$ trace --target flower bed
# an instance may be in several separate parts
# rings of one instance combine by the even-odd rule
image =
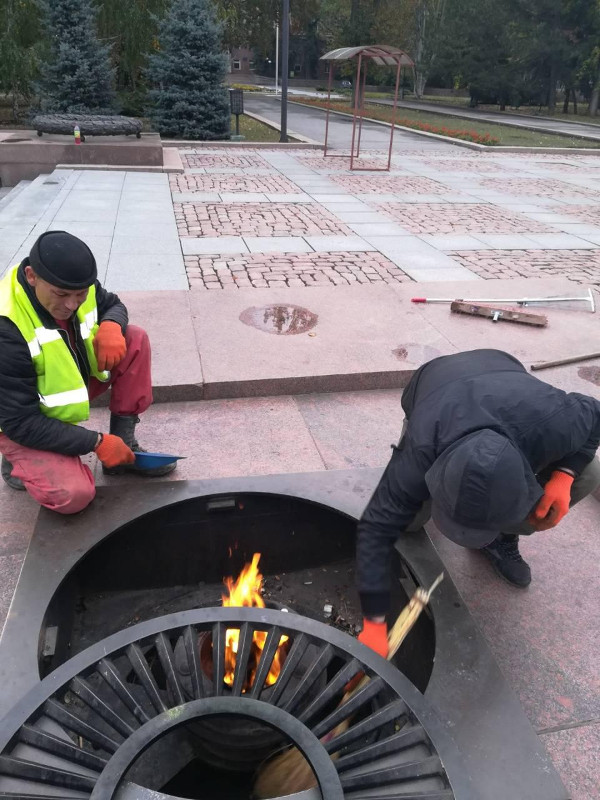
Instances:
[[[481,134],[473,130],[449,128],[445,126],[439,126],[407,119],[397,119],[395,124],[401,126],[426,132],[468,141],[484,145],[493,146],[499,144],[499,140],[488,133]]]
[[[395,124],[416,130],[463,140],[489,146],[499,145],[501,140],[487,132],[483,133],[474,129],[452,128],[445,125],[425,122],[407,117],[395,119]],[[377,108],[367,107],[363,112],[364,117],[390,122],[392,121],[392,108]],[[332,111],[340,111],[347,114],[352,114],[353,110],[350,104],[333,100],[329,106]],[[304,104],[315,106],[322,108],[327,108],[327,102],[319,99],[303,97],[300,102]]]

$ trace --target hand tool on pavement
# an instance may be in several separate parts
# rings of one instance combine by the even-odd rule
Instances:
[[[531,370],[536,371],[548,368],[566,365],[580,362],[600,358],[600,352],[595,353],[579,355],[557,360],[549,361],[537,362],[531,365]]]
[[[134,451],[135,455],[135,462],[137,466],[144,468],[151,468],[166,465],[185,458],[187,457],[161,453],[156,453],[141,451]]]
[[[526,305],[539,303],[544,304],[559,302],[584,302],[589,304],[591,313],[595,313],[595,299],[591,288],[588,288],[588,296],[570,297],[521,298],[438,298],[416,297],[411,298],[411,302],[416,303],[451,303],[457,301],[475,303],[484,303],[488,302],[500,304],[509,304]]]
[[[253,789],[253,796],[257,798],[268,798],[284,796],[307,790],[317,785],[311,768],[301,752],[293,747],[267,761],[259,770]],[[389,649],[387,660],[391,660],[414,625],[423,609],[428,603],[433,592],[444,578],[442,572],[427,591],[419,586],[398,617],[388,636]],[[370,678],[364,675],[358,684],[344,694],[339,706],[346,703],[369,682]],[[350,726],[351,717],[343,721],[324,737],[323,741],[328,741],[341,734]]]
[[[546,316],[522,311],[517,311],[463,301],[452,301],[451,306],[451,312],[489,318],[494,322],[502,321],[513,322],[541,327],[547,326],[548,321]]]

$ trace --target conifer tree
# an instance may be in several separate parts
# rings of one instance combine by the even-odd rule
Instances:
[[[97,10],[93,0],[44,0],[42,3],[46,33],[48,38],[48,51],[46,63],[41,66],[40,94],[43,107],[46,111],[76,113],[109,113],[113,111],[116,98],[114,87],[114,72],[110,60],[110,47],[101,43],[98,38],[96,24]]]
[[[230,138],[230,115],[227,91],[223,83],[227,72],[227,58],[221,48],[221,26],[217,23],[213,6],[210,0],[174,0],[171,8],[160,25],[158,36],[158,48],[150,57],[147,75],[152,87],[148,93],[148,114],[162,135],[189,139],[214,140]]]

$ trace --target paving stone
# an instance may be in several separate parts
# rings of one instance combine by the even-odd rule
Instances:
[[[175,204],[175,213],[178,223],[180,235],[215,237],[226,235],[287,236],[342,234],[350,234],[350,229],[336,219],[333,214],[317,204],[248,204],[240,205],[223,203],[219,204]]]
[[[304,238],[315,251],[329,252],[338,250],[343,251],[369,251],[377,249],[360,237],[356,236],[308,236]]]
[[[247,248],[243,238],[238,236],[223,236],[216,238],[208,238],[204,239],[187,237],[180,240],[182,251],[184,255],[230,253],[240,253],[247,252]]]
[[[311,252],[312,248],[307,239],[299,236],[295,237],[283,236],[261,237],[244,236],[244,240],[249,252],[256,252],[265,253],[276,252],[280,253],[285,252]],[[325,238],[329,241],[337,237],[318,237]]]

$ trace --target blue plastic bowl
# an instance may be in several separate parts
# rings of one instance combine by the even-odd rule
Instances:
[[[161,453],[140,452],[136,452],[135,462],[138,467],[145,468],[151,468],[169,464],[186,457]]]

